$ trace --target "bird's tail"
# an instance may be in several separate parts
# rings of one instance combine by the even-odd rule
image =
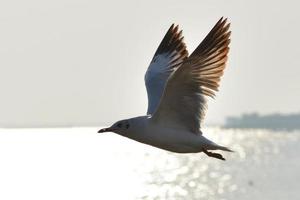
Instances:
[[[211,141],[210,140],[210,144],[207,146],[207,150],[220,150],[230,152],[234,152],[234,151],[227,147],[219,145]]]
[[[220,145],[219,145],[208,139],[204,137],[200,138],[204,141],[205,141],[205,145],[204,145],[206,150],[220,150],[230,152],[234,152],[234,151],[227,147]]]
[[[217,145],[215,146],[216,150],[228,151],[229,152],[235,152],[229,148],[224,146]]]

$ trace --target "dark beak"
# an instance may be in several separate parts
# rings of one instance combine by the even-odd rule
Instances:
[[[98,133],[111,132],[114,130],[110,128],[104,128],[100,130],[99,129]]]

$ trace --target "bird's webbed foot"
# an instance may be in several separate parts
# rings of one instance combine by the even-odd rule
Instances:
[[[205,149],[203,149],[203,151],[207,156],[216,158],[222,160],[226,161],[225,160],[225,159],[221,154],[217,153],[209,152]]]

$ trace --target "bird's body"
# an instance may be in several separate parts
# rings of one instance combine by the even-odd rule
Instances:
[[[214,143],[203,136],[201,132],[195,134],[189,130],[183,127],[176,126],[172,127],[166,125],[155,122],[151,116],[142,116],[133,118],[127,120],[130,125],[130,129],[127,131],[115,132],[124,136],[142,143],[146,144],[166,150],[173,152],[180,153],[195,153],[202,152],[203,149],[210,150],[215,150],[219,148],[225,148]]]
[[[230,37],[229,25],[222,17],[190,56],[183,41],[182,32],[178,30],[178,26],[171,26],[160,44],[151,62],[145,75],[145,80],[148,97],[148,106],[147,115],[123,120],[117,122],[108,128],[101,129],[99,132],[114,132],[118,134],[146,144],[166,150],[179,153],[191,153],[204,152],[206,155],[220,159],[225,160],[221,154],[210,152],[207,150],[215,150],[232,151],[226,147],[221,146],[209,140],[203,136],[200,128],[200,124],[204,117],[206,106],[206,96],[214,97],[214,92],[218,90],[220,79],[224,71],[229,49]]]

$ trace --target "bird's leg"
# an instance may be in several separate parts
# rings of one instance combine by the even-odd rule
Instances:
[[[216,158],[221,160],[225,160],[225,159],[222,155],[217,153],[209,152],[205,149],[203,149],[203,151],[207,156]]]

